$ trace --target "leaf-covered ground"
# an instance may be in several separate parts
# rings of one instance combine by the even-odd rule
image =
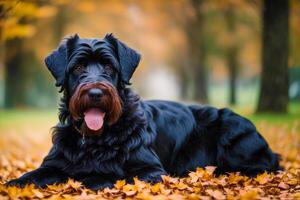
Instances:
[[[143,199],[253,199],[300,199],[300,120],[295,120],[290,123],[279,123],[257,122],[258,129],[268,141],[272,149],[282,155],[282,165],[286,170],[277,174],[262,174],[254,178],[250,178],[233,173],[216,178],[213,174],[214,167],[209,167],[191,172],[188,177],[180,179],[175,177],[164,176],[162,183],[151,185],[135,179],[135,184],[128,184],[123,180],[118,181],[113,189],[106,189],[95,192],[84,188],[80,183],[69,179],[68,184],[47,186],[49,188],[42,189],[36,188],[32,185],[23,189],[19,189],[14,187],[7,188],[3,186],[6,181],[17,177],[26,172],[34,169],[39,166],[42,159],[46,154],[51,145],[51,141],[49,129],[54,123],[53,117],[46,121],[43,117],[32,120],[27,120],[15,123],[9,121],[0,124],[0,199],[30,199],[34,198],[39,199],[122,199],[126,198]]]

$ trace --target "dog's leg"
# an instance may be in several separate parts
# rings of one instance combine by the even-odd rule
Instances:
[[[217,159],[218,171],[221,173],[229,171],[239,171],[247,175],[253,176],[257,174],[265,171],[270,172],[282,169],[281,168],[278,161],[280,156],[272,152],[264,138],[258,133],[255,127],[249,120],[234,113],[228,109],[220,109],[219,112],[219,119],[218,119],[220,126],[218,133],[219,136],[217,144]]]
[[[128,169],[127,173],[129,177],[128,181],[131,182],[135,176],[141,180],[148,182],[154,183],[162,181],[162,179],[161,175],[165,175],[167,174],[162,165],[158,157],[153,150],[149,147],[140,147],[139,149],[132,152],[129,159],[126,164],[126,169]]]
[[[193,154],[194,158],[193,160],[198,160],[201,158],[206,161],[199,161],[199,166],[213,165],[217,165],[216,173],[219,174],[228,172],[239,171],[246,175],[254,176],[265,171],[271,172],[282,169],[279,165],[279,156],[272,152],[264,138],[260,135],[253,124],[247,119],[241,116],[240,116],[228,109],[218,109],[211,107],[190,106],[192,111],[198,124],[194,135],[199,135],[200,144],[199,151]],[[194,140],[195,143],[198,140]]]
[[[47,185],[66,182],[68,175],[58,168],[61,166],[65,166],[66,165],[66,161],[65,161],[63,156],[58,152],[56,148],[52,147],[48,155],[44,158],[43,162],[39,168],[25,174],[19,178],[10,181],[5,184],[8,186],[14,186],[23,187],[30,184],[33,184],[39,187],[44,187]]]
[[[33,184],[39,187],[44,187],[51,184],[64,182],[68,179],[67,178],[66,174],[55,168],[43,167],[41,167],[37,169],[27,173],[20,177],[21,178],[14,179],[10,181],[5,184],[6,186],[10,186],[25,187],[26,185]]]

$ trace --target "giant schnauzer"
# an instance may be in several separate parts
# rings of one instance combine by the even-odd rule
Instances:
[[[54,128],[53,135],[53,146],[39,168],[7,183],[7,185],[16,185],[21,187],[31,183],[41,187],[51,184],[64,182],[69,178],[82,182],[87,187],[93,189],[100,189],[106,187],[112,187],[116,180],[125,179],[130,182],[135,177],[145,181],[153,183],[161,181],[161,175],[169,174],[176,176],[184,176],[198,167],[217,166],[216,174],[238,171],[245,175],[254,176],[265,171],[272,172],[281,169],[279,165],[279,156],[271,151],[267,143],[250,121],[228,109],[219,109],[207,106],[195,105],[184,105],[180,103],[159,100],[143,101],[129,89],[130,79],[139,63],[141,55],[110,34],[101,39],[82,39],[77,35],[65,39],[58,48],[45,59],[45,63],[56,80],[56,86],[60,87],[63,94],[60,107],[59,122]]]

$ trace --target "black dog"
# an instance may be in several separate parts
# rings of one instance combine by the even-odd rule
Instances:
[[[212,165],[217,166],[216,174],[228,172],[239,171],[243,174],[253,176],[264,171],[271,172],[281,169],[278,163],[279,156],[271,151],[263,137],[259,134],[251,122],[227,109],[218,109],[211,107],[197,105],[189,106],[174,102],[162,101],[141,101],[138,96],[128,89],[129,81],[140,60],[140,55],[110,34],[103,39],[81,39],[76,35],[63,41],[59,48],[45,59],[45,63],[56,80],[56,86],[60,86],[64,94],[60,108],[59,123],[54,129],[53,138],[53,146],[39,168],[7,183],[7,185],[23,186],[31,183],[42,187],[50,184],[63,182],[70,178],[80,181],[89,188],[96,189],[107,187],[112,187],[116,180],[123,179],[130,181],[135,177],[148,182],[156,182],[161,181],[161,175],[168,174],[178,176],[183,176],[197,167]]]

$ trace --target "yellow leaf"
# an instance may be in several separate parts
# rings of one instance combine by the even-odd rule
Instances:
[[[61,185],[54,184],[52,185],[47,185],[47,188],[54,191],[61,191],[62,189]]]
[[[122,188],[126,183],[126,181],[124,180],[119,180],[114,184],[115,188],[119,189],[123,189]]]
[[[104,188],[103,192],[107,194],[114,194],[119,192],[121,190],[117,189],[111,188],[113,189],[108,188]]]
[[[241,196],[241,200],[252,200],[257,199],[257,191],[253,190],[248,192],[247,192]]]
[[[279,188],[284,189],[289,189],[289,185],[285,184],[287,183],[282,182],[281,181],[278,185]]]
[[[190,172],[189,175],[191,177],[191,181],[189,182],[193,183],[197,182],[199,177],[197,175],[195,172]]]
[[[186,198],[189,200],[199,200],[200,199],[199,195],[195,194],[191,194]]]
[[[78,2],[78,4],[77,8],[80,12],[87,13],[94,12],[96,8],[96,7],[94,3],[95,2],[88,1],[80,1],[82,2]]]
[[[237,184],[244,179],[244,177],[233,173],[230,173],[229,177],[228,178],[228,183],[231,184]]]
[[[144,188],[147,187],[147,183],[143,182],[145,181],[140,181],[136,176],[134,179],[134,183],[138,189],[138,191],[140,191]]]
[[[55,16],[57,13],[57,8],[54,6],[50,6],[46,5],[48,6],[43,6],[39,8],[38,8],[37,12],[37,16],[41,18],[46,18]]]
[[[298,184],[298,180],[296,179],[292,179],[287,182],[289,185],[297,185]]]
[[[218,199],[222,200],[226,198],[221,191],[217,190],[215,190],[207,189],[206,192],[208,194],[216,199]]]
[[[266,172],[264,173],[259,175],[255,178],[255,182],[256,181],[260,184],[262,185],[267,183],[270,179],[269,177],[270,177]]]
[[[153,195],[152,197],[149,193],[139,193],[135,196],[137,199],[146,200],[152,200],[153,199]]]
[[[171,184],[169,183],[174,184],[175,184],[179,182],[179,179],[177,178],[172,177],[163,175],[162,177],[164,184]]]
[[[20,192],[19,188],[15,187],[9,187],[7,190],[7,192],[8,196],[12,199],[17,199],[19,196],[19,190]]]
[[[188,186],[182,182],[179,182],[179,184],[175,184],[175,185],[179,190],[183,190],[187,188]]]
[[[300,192],[298,192],[294,194],[293,197],[296,199],[300,199]]]
[[[34,189],[33,192],[36,197],[40,198],[44,198],[44,194],[40,191],[36,189]]]
[[[159,183],[157,183],[151,187],[151,192],[155,194],[159,192],[160,190],[161,184]]]
[[[132,196],[137,193],[138,190],[137,186],[129,184],[123,186],[123,190],[122,190],[126,195],[127,196]]]
[[[205,169],[210,175],[212,175],[216,168],[216,166],[206,166]]]

